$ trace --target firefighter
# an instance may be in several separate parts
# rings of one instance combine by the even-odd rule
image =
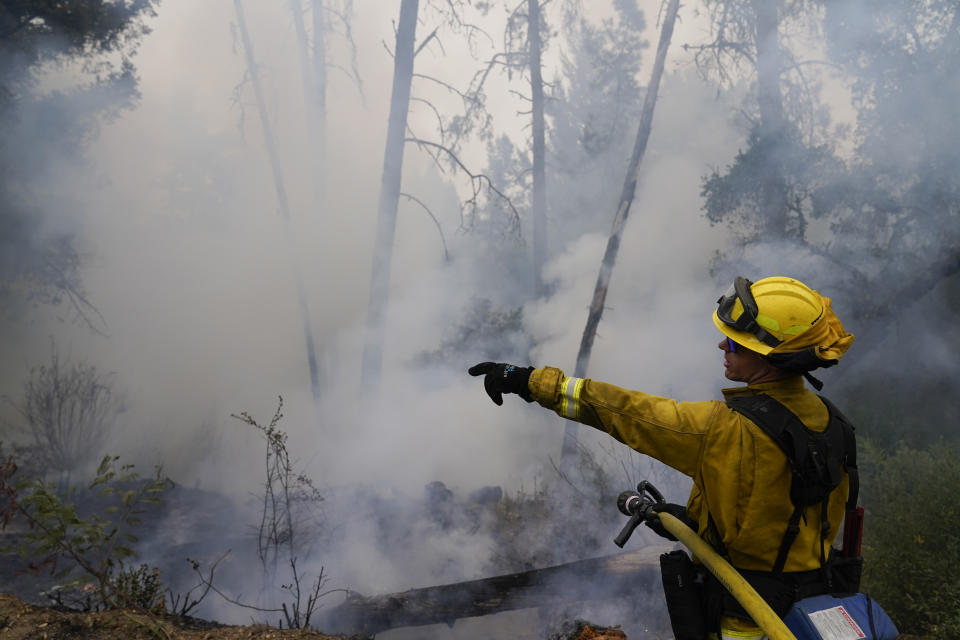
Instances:
[[[735,399],[763,395],[776,400],[813,432],[823,432],[831,421],[831,413],[824,401],[806,387],[805,378],[819,391],[822,384],[809,373],[815,369],[835,365],[853,342],[853,335],[846,332],[830,307],[830,300],[796,279],[771,276],[754,282],[739,277],[719,301],[712,320],[723,336],[717,347],[722,351],[725,378],[746,385],[723,390],[724,400],[684,402],[625,389],[604,382],[567,376],[558,368],[519,367],[502,363],[483,362],[468,369],[471,376],[483,375],[486,393],[499,406],[504,393],[514,393],[570,419],[600,429],[639,452],[651,456],[692,478],[693,484],[685,508],[677,506],[674,514],[685,517],[692,527],[750,581],[767,601],[784,597],[770,589],[791,592],[788,603],[771,604],[781,617],[796,597],[828,592],[823,566],[843,519],[851,480],[845,468],[825,504],[803,512],[797,533],[787,545],[785,531],[795,510],[791,497],[791,470],[784,452],[757,424],[727,404]],[[729,598],[705,612],[707,628],[726,638],[744,640],[763,637],[763,632]],[[774,587],[757,584],[772,575]]]

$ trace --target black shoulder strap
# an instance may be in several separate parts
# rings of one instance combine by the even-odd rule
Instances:
[[[789,430],[797,425],[805,429],[804,425],[791,411],[772,397],[762,394],[752,396],[736,397],[731,398],[726,401],[727,406],[750,419],[754,423],[778,444],[792,464],[796,458],[792,439],[789,435]]]
[[[794,509],[781,542],[773,568],[775,574],[781,573],[785,564],[788,553],[800,530],[800,521],[804,508],[793,500],[798,471],[797,467],[793,441],[787,433],[792,422],[799,422],[795,415],[780,403],[765,394],[727,399],[727,406],[748,418],[773,440],[785,454],[793,476],[791,487],[791,500],[794,504]]]
[[[856,446],[855,429],[849,419],[829,400],[823,396],[818,396],[828,409],[832,422],[839,424],[842,430],[844,441],[844,467],[849,477],[849,490],[846,511],[850,512],[855,511],[857,505],[859,489],[859,477],[856,458]]]
[[[726,401],[729,407],[748,418],[773,440],[785,454],[792,474],[791,497],[794,508],[782,540],[772,571],[778,574],[782,572],[788,553],[800,530],[800,521],[806,506],[810,504],[810,496],[804,494],[804,484],[801,472],[810,454],[810,449],[804,445],[810,438],[812,432],[788,409],[772,397],[761,394],[760,395],[731,398]],[[831,451],[836,451],[842,445],[842,459],[836,460],[813,461],[825,465],[830,476],[835,477],[837,463],[841,463],[850,476],[851,481],[850,490],[852,501],[848,500],[847,510],[856,505],[856,487],[855,446],[852,427],[843,415],[828,401],[824,400],[830,414],[830,422],[823,434],[834,441]],[[823,545],[829,526],[827,515],[828,494],[822,498],[821,519],[821,565],[823,565]],[[836,424],[842,424],[839,430],[832,428]],[[852,444],[854,453],[849,453]]]

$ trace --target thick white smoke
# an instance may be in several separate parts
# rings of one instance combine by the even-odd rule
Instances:
[[[554,226],[545,277],[552,293],[541,300],[528,294],[533,275],[503,261],[460,227],[463,179],[441,174],[413,145],[407,145],[403,188],[430,203],[433,216],[405,200],[398,216],[381,387],[360,386],[360,364],[392,66],[381,43],[393,44],[393,6],[358,6],[352,25],[363,83],[362,95],[344,73],[330,73],[326,194],[318,208],[312,200],[296,45],[286,5],[245,3],[291,203],[292,245],[284,230],[255,104],[244,81],[245,64],[229,4],[165,0],[136,61],[143,93],[137,108],[106,124],[90,148],[88,169],[79,178],[63,178],[83,212],[84,283],[103,319],[103,335],[41,314],[35,325],[4,327],[3,392],[14,397],[27,369],[47,357],[51,338],[74,355],[115,373],[129,404],[110,440],[110,451],[145,467],[161,462],[175,481],[220,494],[251,509],[244,517],[257,517],[250,499],[262,489],[263,448],[258,432],[230,416],[245,410],[265,425],[282,395],[290,450],[297,463],[328,495],[329,539],[336,555],[310,557],[307,568],[325,566],[333,584],[370,594],[480,577],[497,550],[491,537],[469,534],[467,525],[444,528],[425,511],[425,486],[439,480],[458,497],[492,485],[509,492],[530,488],[558,460],[563,427],[559,417],[511,397],[497,409],[465,369],[486,356],[480,352],[426,367],[417,359],[439,347],[475,299],[489,298],[522,310],[522,336],[509,335],[505,352],[572,372],[606,240],[605,232],[570,238]],[[710,313],[718,288],[710,278],[711,258],[728,243],[723,229],[711,228],[701,214],[701,175],[730,161],[744,138],[729,109],[742,97],[738,89],[719,96],[686,65],[668,65],[649,145],[590,364],[589,377],[688,401],[716,397],[724,379]],[[302,270],[320,360],[322,396],[318,405],[311,398],[293,265]],[[469,61],[460,45],[448,41],[423,53],[426,67],[465,80]],[[804,257],[747,253],[744,260],[763,275],[800,268]],[[616,174],[608,200],[583,213],[608,229],[624,176]],[[673,501],[684,501],[688,480],[643,466],[667,482],[662,488]],[[617,451],[614,441],[581,427],[583,442]],[[430,132],[436,119],[421,106],[410,125]],[[499,110],[515,116],[510,102],[490,88],[487,95]],[[330,54],[349,66],[350,48],[336,39]],[[526,132],[520,118],[504,127],[519,139]],[[233,522],[232,534],[250,537],[249,522]],[[247,615],[223,608],[215,615],[245,620]],[[648,39],[655,42],[657,25],[651,12]],[[385,541],[392,522],[404,532]],[[471,161],[483,163],[481,152],[470,146]]]

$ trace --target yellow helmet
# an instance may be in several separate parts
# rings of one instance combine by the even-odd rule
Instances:
[[[853,341],[853,335],[846,332],[830,307],[830,300],[799,281],[788,277],[768,277],[754,283],[739,276],[730,288],[718,301],[718,307],[713,316],[713,321],[720,331],[739,344],[765,356],[776,364],[789,362],[782,358],[776,358],[777,354],[804,354],[804,359],[790,358],[791,368],[807,370],[835,364]]]

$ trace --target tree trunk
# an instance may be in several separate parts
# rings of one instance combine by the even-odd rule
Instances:
[[[779,10],[782,0],[752,0],[756,19],[757,83],[757,95],[760,118],[759,127],[759,144],[766,153],[767,163],[761,179],[758,207],[765,235],[769,239],[780,239],[788,236],[787,188],[780,158],[781,148],[787,134],[780,87],[780,74],[782,70],[781,52],[779,42]]]
[[[540,10],[539,0],[528,0],[528,33],[532,104],[532,151],[533,173],[533,267],[535,278],[535,293],[538,298],[545,294],[542,274],[547,252],[546,213],[545,142],[544,97],[541,64]]]
[[[313,20],[313,66],[314,82],[312,86],[314,91],[313,101],[315,106],[316,127],[315,136],[315,143],[317,151],[314,156],[318,164],[315,168],[315,189],[325,196],[327,183],[326,164],[326,123],[327,115],[326,92],[327,84],[326,33],[327,25],[324,13],[325,9],[324,0],[313,0],[312,16]],[[316,202],[322,202],[322,198]]]
[[[394,56],[395,60],[391,102],[380,193],[368,308],[366,323],[366,337],[362,359],[361,379],[364,386],[377,386],[380,376],[388,299],[392,253],[400,191],[405,132],[412,80],[416,22],[418,10],[418,0],[402,0]]]
[[[305,118],[311,166],[311,180],[314,207],[317,214],[322,214],[322,206],[325,188],[324,162],[325,150],[324,114],[325,106],[325,87],[320,87],[319,82],[325,82],[325,75],[318,75],[315,71],[317,64],[325,66],[323,47],[323,34],[316,31],[323,28],[322,18],[318,26],[316,16],[322,12],[322,0],[314,0],[314,56],[311,62],[311,47],[309,42],[303,17],[303,8],[300,0],[289,0],[298,47],[299,64],[303,89]]]
[[[679,0],[670,0],[665,14],[651,77],[642,106],[641,119],[621,196],[596,284],[593,298],[579,349],[574,373],[574,377],[585,377],[597,327],[602,315],[610,279],[620,245],[620,241],[636,189],[640,167],[652,127],[652,120],[658,91],[679,5]],[[576,438],[578,424],[567,420],[561,454],[561,470],[570,471],[576,458]]]
[[[289,203],[284,183],[282,171],[267,114],[265,102],[258,75],[258,71],[246,22],[241,0],[234,0],[239,30],[244,47],[248,68],[257,105],[265,142],[272,168],[274,183],[278,199],[278,204],[283,220],[292,259],[296,289],[303,327],[312,394],[315,400],[319,400],[320,390],[318,368],[308,306],[298,257],[294,247],[295,243],[292,228]]]

